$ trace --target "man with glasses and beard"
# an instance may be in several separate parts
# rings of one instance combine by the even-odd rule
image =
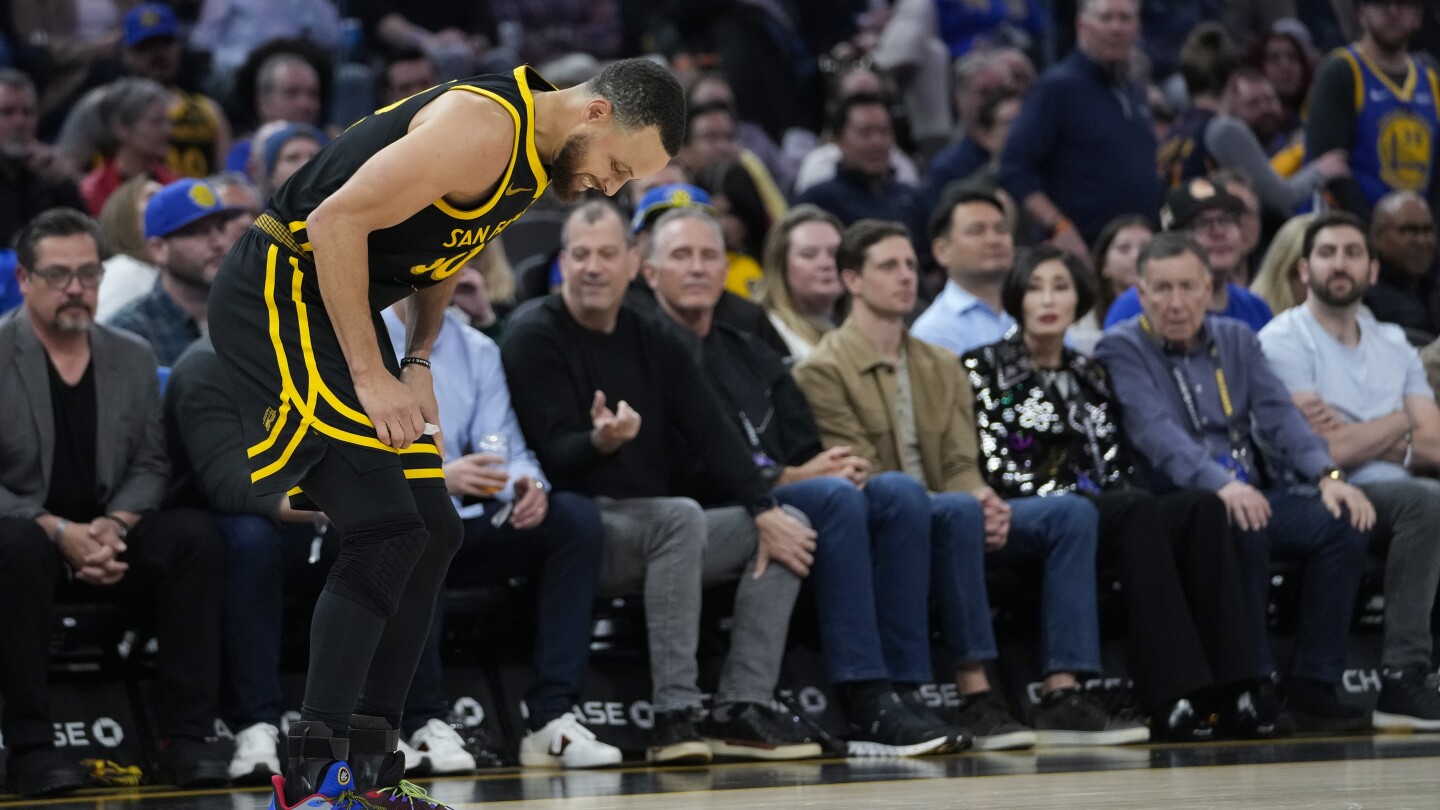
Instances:
[[[0,420],[15,428],[0,434],[0,614],[8,623],[0,638],[0,729],[9,752],[8,789],[28,797],[69,792],[87,783],[74,762],[56,750],[46,677],[56,595],[68,574],[75,584],[62,592],[87,600],[115,600],[154,616],[159,643],[159,730],[168,780],[187,788],[224,784],[228,759],[204,739],[214,734],[219,676],[222,546],[211,520],[191,509],[159,509],[168,478],[155,357],[146,344],[123,332],[93,323],[93,316],[102,270],[99,225],[76,210],[60,208],[42,213],[22,230],[17,241],[18,278],[25,304],[0,321]]]
[[[1362,306],[1362,297],[1377,278],[1378,262],[1362,221],[1346,212],[1333,212],[1319,217],[1306,228],[1298,272],[1310,290],[1305,303],[1281,314],[1260,332],[1261,345],[1273,369],[1314,431],[1327,441],[1332,459],[1373,502],[1378,520],[1371,547],[1385,554],[1384,682],[1373,720],[1377,728],[1395,727],[1440,732],[1440,693],[1424,684],[1431,667],[1430,617],[1440,573],[1440,482],[1425,476],[1440,469],[1440,414],[1419,357],[1399,326],[1377,322]]]

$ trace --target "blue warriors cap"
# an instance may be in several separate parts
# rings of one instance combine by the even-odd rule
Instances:
[[[638,233],[646,229],[661,215],[670,209],[690,207],[700,207],[712,215],[716,213],[708,193],[699,187],[683,183],[678,183],[655,187],[643,196],[632,218],[632,231]]]
[[[222,203],[214,187],[202,180],[186,178],[164,187],[149,200],[145,209],[144,228],[146,238],[164,237],[207,216],[234,210]]]
[[[162,37],[176,37],[179,29],[178,19],[171,7],[160,3],[145,3],[129,11],[123,19],[123,39],[125,47],[133,47],[148,39]]]

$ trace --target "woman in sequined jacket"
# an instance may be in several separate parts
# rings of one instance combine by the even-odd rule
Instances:
[[[1138,486],[1125,444],[1116,401],[1102,365],[1065,347],[1065,330],[1087,311],[1093,300],[1087,271],[1077,258],[1044,245],[1021,255],[1005,284],[1001,302],[1018,324],[1002,341],[968,352],[961,361],[975,393],[981,469],[991,487],[1004,497],[1079,493],[1093,498],[1100,512],[1099,563],[1117,568],[1128,603],[1128,658],[1141,708],[1151,715],[1152,738],[1171,741],[1205,740],[1216,732],[1207,719],[1215,714],[1225,733],[1242,736],[1272,736],[1279,706],[1256,661],[1258,628],[1251,625],[1244,600],[1246,580],[1221,500],[1213,492],[1185,491],[1156,495]]]

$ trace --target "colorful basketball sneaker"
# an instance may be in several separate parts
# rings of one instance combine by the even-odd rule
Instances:
[[[430,797],[424,789],[403,779],[405,771],[404,755],[397,751],[385,757],[375,778],[375,784],[359,794],[359,799],[364,803],[356,806],[372,810],[452,810],[454,809]]]
[[[346,762],[337,760],[330,763],[322,770],[319,784],[312,793],[291,803],[286,803],[286,777],[276,775],[272,779],[272,802],[269,810],[364,810],[368,807],[356,792],[353,773]]]

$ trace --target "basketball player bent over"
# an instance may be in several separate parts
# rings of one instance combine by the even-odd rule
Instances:
[[[422,790],[403,780],[403,757],[396,752],[402,707],[427,633],[435,598],[460,539],[460,522],[444,487],[440,439],[425,432],[440,423],[427,359],[457,272],[552,185],[561,199],[572,199],[588,187],[612,195],[629,179],[657,173],[677,151],[684,132],[684,100],[678,84],[661,66],[639,59],[615,62],[586,84],[558,91],[528,68],[442,84],[379,110],[349,128],[277,191],[268,209],[234,247],[216,281],[209,318],[214,347],[230,372],[246,433],[253,485],[262,493],[288,492],[295,506],[322,510],[342,534],[342,548],[314,611],[302,721],[289,726],[287,774],[276,778],[272,808],[440,808]],[[395,362],[379,313],[399,299],[412,297],[403,359]]]

